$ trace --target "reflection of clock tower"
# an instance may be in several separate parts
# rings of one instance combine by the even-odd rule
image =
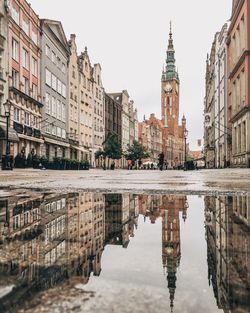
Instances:
[[[173,312],[176,286],[177,276],[177,268],[180,266],[181,252],[180,220],[179,215],[182,211],[182,216],[184,223],[187,217],[187,212],[188,204],[186,196],[163,196],[162,200],[162,258],[164,271],[167,276],[168,287],[170,296],[170,304],[171,312]]]
[[[178,74],[176,70],[175,63],[175,52],[173,42],[171,24],[170,25],[169,42],[167,52],[166,64],[163,69],[161,83],[161,107],[162,121],[165,128],[169,127],[170,133],[174,134],[178,131],[179,109],[179,79]]]

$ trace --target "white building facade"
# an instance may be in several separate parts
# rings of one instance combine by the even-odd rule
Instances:
[[[227,143],[229,139],[230,135],[227,126],[227,48],[226,44],[228,25],[226,22],[223,26],[220,32],[216,34],[215,55],[215,93],[214,116],[214,133],[215,161],[215,168],[223,168],[227,166]]]

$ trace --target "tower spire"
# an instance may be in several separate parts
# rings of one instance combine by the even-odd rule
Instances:
[[[168,51],[172,50],[173,51],[174,49],[173,40],[172,25],[172,21],[170,21],[170,25],[169,40],[168,47]]]
[[[175,79],[179,80],[175,65],[175,51],[173,42],[172,23],[171,21],[170,23],[170,27],[168,43],[168,47],[166,53],[167,54],[166,61],[165,75],[162,76],[166,79]]]

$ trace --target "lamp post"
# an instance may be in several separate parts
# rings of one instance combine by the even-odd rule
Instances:
[[[185,147],[185,157],[184,170],[188,169],[186,168],[187,166],[187,143],[186,145],[188,135],[188,131],[185,127],[184,133],[185,145],[184,149]]]
[[[3,105],[5,110],[6,124],[6,148],[5,163],[3,169],[6,170],[12,170],[12,167],[10,157],[10,150],[9,133],[9,121],[10,117],[11,103],[8,99]]]

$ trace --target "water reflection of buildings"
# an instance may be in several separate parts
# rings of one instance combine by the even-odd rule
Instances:
[[[137,227],[138,217],[139,213],[138,208],[138,196],[134,195],[126,194],[123,195],[119,194],[106,194],[105,197],[105,244],[122,245],[125,249],[129,243],[129,238],[134,236],[134,228]]]
[[[188,205],[186,196],[162,196],[158,195],[150,196],[144,195],[139,197],[139,212],[144,215],[145,218],[149,217],[151,223],[154,223],[158,217],[162,217],[162,259],[164,271],[167,276],[168,285],[170,296],[170,302],[171,312],[173,312],[177,276],[177,270],[180,264],[181,254],[180,222],[180,212],[182,212],[182,217],[185,223],[187,216],[187,211]]]
[[[208,273],[209,281],[212,283],[218,307],[224,310],[224,312],[241,313],[245,313],[249,312],[250,304],[250,260],[249,256],[250,250],[250,196],[220,196],[218,197],[205,197],[206,238],[207,242]]]
[[[31,192],[19,191],[13,196],[0,197],[0,288],[5,286],[8,293],[0,300],[0,311],[4,312],[19,305],[39,291],[46,290],[65,280],[70,280],[74,283],[76,282],[87,283],[91,274],[99,275],[101,271],[101,258],[105,244],[113,243],[128,247],[129,237],[133,235],[134,228],[137,224],[138,208],[138,196],[107,195],[91,193],[76,193],[56,195],[52,193],[42,194]]]

